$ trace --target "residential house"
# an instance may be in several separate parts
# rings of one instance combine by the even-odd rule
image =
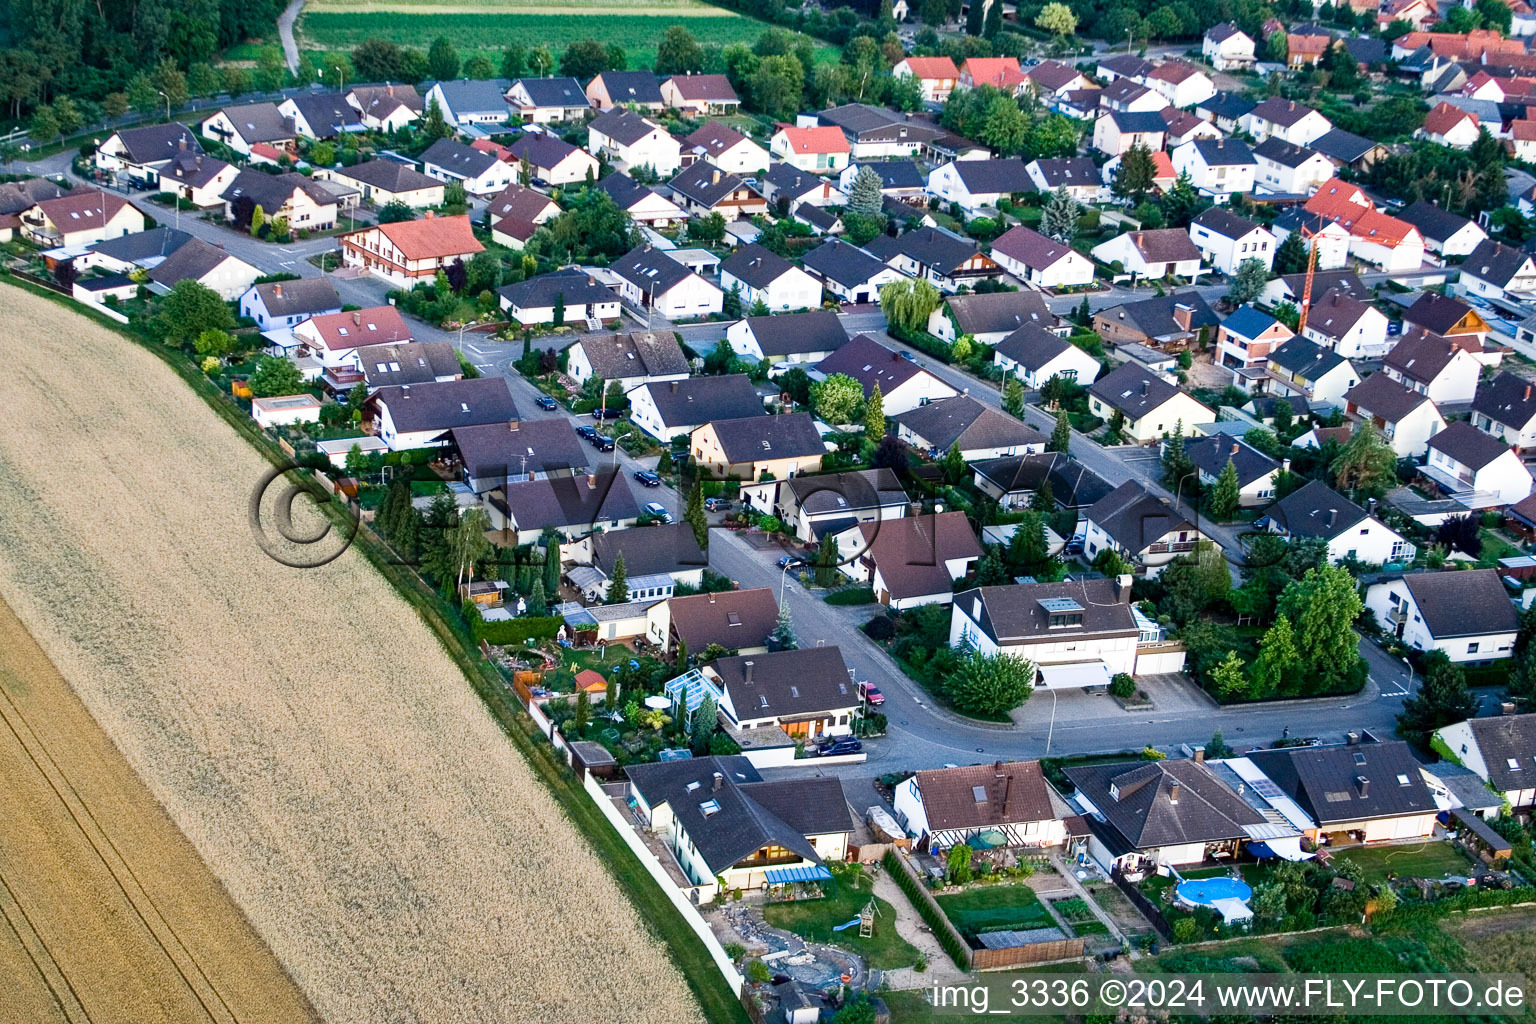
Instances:
[[[1479,349],[1491,331],[1491,326],[1475,309],[1460,300],[1431,291],[1424,291],[1402,315],[1404,324],[1417,326],[1445,338],[1470,340],[1475,339]]]
[[[0,242],[10,241],[21,224],[21,215],[41,201],[59,198],[71,192],[53,181],[42,178],[22,178],[12,182],[0,182]]]
[[[1268,368],[1271,390],[1276,396],[1301,398],[1311,405],[1344,405],[1344,395],[1359,382],[1359,373],[1350,362],[1331,348],[1326,348],[1305,337],[1293,337],[1268,352]]]
[[[1378,624],[1409,646],[1420,651],[1440,650],[1457,664],[1483,665],[1512,657],[1520,619],[1500,579],[1498,569],[1471,569],[1458,571],[1403,573],[1365,587],[1364,606],[1375,614]]]
[[[1185,445],[1186,456],[1198,472],[1200,484],[1208,488],[1214,486],[1228,464],[1232,464],[1237,474],[1239,489],[1239,503],[1242,508],[1257,508],[1270,504],[1275,498],[1276,479],[1282,468],[1281,464],[1234,436],[1214,435],[1189,439]]]
[[[1372,299],[1374,294],[1373,289],[1366,287],[1353,271],[1323,271],[1319,269],[1312,274],[1313,284],[1312,292],[1316,297],[1336,289],[1358,299]],[[1280,302],[1299,304],[1304,293],[1308,274],[1298,273],[1273,278],[1267,283],[1258,300],[1261,304],[1272,306]]]
[[[1394,380],[1384,373],[1376,373],[1367,377],[1346,394],[1346,414],[1353,419],[1370,422],[1382,434],[1398,458],[1423,456],[1430,436],[1445,428],[1445,422],[1435,405],[1427,396]]]
[[[959,206],[968,218],[973,218],[988,210],[993,210],[1000,200],[1035,191],[1036,185],[1025,163],[1018,158],[1004,160],[963,160],[953,161],[937,168],[928,176],[927,191],[942,201]],[[1089,174],[1084,181],[1099,188],[1097,174]]]
[[[1176,172],[1188,174],[1194,186],[1203,193],[1220,198],[1236,193],[1250,193],[1254,190],[1257,167],[1256,159],[1246,143],[1237,138],[1197,139],[1183,144],[1172,150],[1171,156]]]
[[[1192,759],[1083,766],[1065,769],[1067,777],[1077,789],[1073,802],[1085,813],[1090,828],[1089,853],[1104,870],[1115,870],[1133,877],[1162,866],[1193,868],[1212,858],[1231,859],[1238,855],[1254,827],[1268,824],[1267,818],[1232,790],[1203,760]]]
[[[585,474],[591,462],[587,448],[564,417],[541,420],[511,420],[453,428],[452,441],[458,454],[464,481],[476,495],[482,495],[515,482]]]
[[[187,233],[163,226],[91,244],[79,254],[68,260],[79,274],[98,269],[111,274],[131,275],[136,270],[148,271],[171,255],[193,237]]]
[[[976,488],[999,502],[1006,509],[1029,508],[1043,488],[1058,507],[1073,510],[1091,505],[1111,492],[1111,486],[1079,463],[1062,453],[1051,452],[1038,455],[1025,454],[978,462],[972,466]]]
[[[294,326],[310,318],[340,312],[342,303],[334,284],[328,275],[282,282],[272,282],[256,285],[242,295],[239,302],[239,316],[252,318],[260,330],[265,331]]]
[[[708,566],[708,556],[688,523],[654,524],[643,528],[597,533],[561,545],[561,558],[589,571],[567,570],[566,575],[589,602],[602,602],[622,560],[630,600],[647,601],[672,597],[676,586],[682,585],[697,589],[702,586],[703,575]]]
[[[1433,107],[1425,117],[1423,125],[1415,132],[1416,136],[1450,148],[1466,150],[1474,144],[1482,131],[1478,116],[1441,101]]]
[[[1087,523],[1084,547],[1084,556],[1091,560],[1104,550],[1112,550],[1152,578],[1169,562],[1196,549],[1197,542],[1210,540],[1164,500],[1153,496],[1138,482],[1126,482],[1081,513]]]
[[[1198,249],[1203,260],[1209,262],[1214,269],[1225,275],[1235,275],[1242,264],[1250,260],[1258,260],[1267,270],[1272,267],[1276,246],[1275,235],[1253,222],[1219,207],[1212,207],[1203,211],[1191,221],[1188,235]]]
[[[1105,198],[1106,190],[1099,173],[1092,160],[1086,157],[1035,159],[1025,166],[1031,182],[1040,190],[1053,192],[1063,190],[1079,203],[1092,204]]]
[[[1200,140],[1218,140],[1223,138],[1222,132],[1210,122],[1188,111],[1172,107],[1166,107],[1156,113],[1163,119],[1167,129],[1166,145],[1170,149],[1191,141]]]
[[[1027,389],[1039,389],[1052,378],[1059,377],[1083,385],[1091,384],[1100,372],[1100,363],[1085,350],[1058,335],[1035,324],[1027,324],[996,343],[993,362],[1004,370],[1005,381],[1009,372],[1013,372]]]
[[[929,122],[911,119],[900,113],[866,104],[852,103],[828,108],[815,115],[820,124],[836,127],[842,131],[850,147],[850,159],[868,161],[909,158],[922,154],[936,157],[935,149],[944,137],[943,129]]]
[[[681,158],[685,165],[702,160],[733,175],[749,175],[765,171],[770,163],[770,153],[745,135],[717,121],[710,121],[683,138]]]
[[[331,178],[355,189],[360,193],[362,201],[381,206],[396,202],[418,209],[442,206],[444,201],[444,185],[441,177],[431,177],[418,171],[413,167],[395,160],[381,158],[367,161],[331,172]]]
[[[1416,547],[1400,534],[1320,481],[1314,479],[1270,506],[1258,522],[1260,527],[1291,540],[1321,539],[1326,542],[1329,561],[1335,563],[1347,560],[1374,565],[1411,561],[1416,555]]]
[[[1136,674],[1138,643],[1141,632],[1130,602],[1131,577],[980,587],[955,595],[951,612],[950,645],[975,650],[987,656],[1008,655],[1029,660],[1041,674],[1046,688],[1079,688],[1086,685],[1107,685],[1114,674]]]
[[[1536,714],[1522,714],[1470,719],[1441,727],[1432,734],[1432,747],[1443,756],[1473,772],[1508,805],[1510,812],[1523,818],[1529,816],[1536,801],[1536,730]]]
[[[1414,326],[1404,333],[1384,359],[1384,370],[1389,377],[1427,396],[1438,404],[1471,402],[1475,396],[1482,368],[1481,364],[1464,346]]]
[[[568,77],[547,77],[543,78],[523,78],[515,81],[506,95],[512,112],[522,118],[525,123],[548,124],[576,121],[586,118],[592,107],[578,81]]]
[[[356,385],[359,374],[370,394],[384,387],[456,380],[463,378],[463,372],[452,344],[446,341],[422,342],[404,341],[399,343],[367,345],[351,350],[338,368],[322,374],[321,382],[326,389],[339,396],[348,392]]]
[[[1536,299],[1536,262],[1528,252],[1491,239],[1485,239],[1469,255],[1461,267],[1460,282],[1468,294],[1512,302],[1522,302]]]
[[[944,293],[952,294],[963,284],[971,284],[980,279],[998,276],[1002,271],[992,259],[981,252],[976,242],[937,227],[919,227],[894,238],[888,235],[880,235],[866,245],[866,249],[902,273],[927,280]]]
[[[797,740],[811,742],[826,735],[846,735],[851,731],[853,718],[863,703],[838,646],[820,647],[722,658],[703,668],[703,673],[721,691],[720,710],[730,728],[744,730],[777,726]]]
[[[312,317],[296,326],[292,332],[294,340],[317,359],[324,368],[356,368],[355,349],[413,341],[412,330],[394,305],[384,305],[364,309],[339,312]]]
[[[621,318],[621,301],[613,291],[597,283],[583,271],[573,268],[543,275],[497,289],[499,305],[513,320],[526,327],[549,323],[580,323],[594,321],[609,323]]]
[[[1015,96],[1030,82],[1021,68],[1018,59],[1013,57],[969,57],[960,66],[959,85],[965,88],[974,88],[981,85],[988,85]]]
[[[343,265],[360,268],[400,287],[413,288],[424,280],[433,280],[439,270],[445,270],[457,261],[467,262],[485,247],[475,238],[468,215],[436,217],[430,210],[419,220],[379,224],[340,235]]]
[[[899,611],[930,604],[949,604],[953,599],[954,583],[970,574],[983,553],[966,513],[953,511],[863,523],[849,528],[837,537],[841,572],[855,581],[869,583],[878,603]]]
[[[1154,153],[1161,151],[1165,143],[1168,129],[1167,122],[1155,111],[1133,112],[1109,110],[1100,114],[1095,120],[1091,140],[1093,148],[1112,157],[1120,156],[1139,144]]]
[[[774,162],[765,173],[759,175],[755,183],[762,194],[776,209],[785,213],[798,214],[803,206],[845,206],[849,198],[837,188],[836,180],[818,175],[783,162]]]
[[[1057,60],[1049,59],[1029,67],[1025,72],[1028,86],[1043,97],[1048,98],[1060,97],[1070,92],[1089,88],[1092,84],[1089,78],[1077,68]]]
[[[1314,300],[1302,332],[1303,336],[1350,359],[1365,358],[1381,358],[1388,350],[1388,322],[1386,317],[1373,305],[1334,289]]]
[[[735,654],[749,655],[767,652],[769,638],[778,626],[779,610],[776,594],[770,586],[716,593],[712,592],[671,598],[649,609],[647,638],[665,653],[676,651],[681,643],[690,652],[702,652],[714,643]]]
[[[1171,106],[1178,108],[1191,108],[1216,94],[1216,89],[1211,79],[1197,66],[1187,61],[1176,59],[1159,62],[1142,77],[1142,83],[1165,98]]]
[[[726,76],[722,74],[689,74],[673,76],[664,80],[660,87],[663,98],[668,107],[699,117],[714,115],[730,115],[738,112],[741,102]]]
[[[508,79],[469,79],[435,82],[427,92],[424,108],[428,108],[435,101],[445,120],[451,125],[461,127],[485,125],[505,125],[509,118],[509,108],[506,95],[512,84]]]
[[[1310,146],[1333,128],[1331,122],[1317,110],[1300,103],[1280,97],[1271,97],[1264,100],[1240,118],[1240,125],[1260,143],[1273,135],[1300,146]]]
[[[689,363],[672,331],[654,332],[645,331],[624,334],[590,335],[578,339],[568,349],[567,375],[579,386],[594,376],[610,384],[616,381],[626,393],[645,384],[686,380],[690,373]]]
[[[743,310],[761,303],[769,310],[777,312],[820,307],[821,287],[817,280],[785,259],[759,245],[751,244],[739,249],[721,264],[720,281],[722,290],[738,292]]]
[[[505,378],[497,376],[383,388],[369,397],[364,409],[364,427],[397,451],[443,446],[450,442],[450,432],[455,428],[516,420],[519,416]]]
[[[1193,280],[1200,273],[1202,256],[1185,229],[1171,228],[1167,229],[1129,231],[1092,248],[1091,253],[1094,259],[1109,265],[1119,264],[1132,279],[1161,279],[1172,276]]]
[[[1314,842],[1342,836],[1344,842],[1379,842],[1429,838],[1434,832],[1439,808],[1423,779],[1419,762],[1401,740],[1326,747],[1300,747],[1252,751],[1244,760],[1257,767],[1273,788],[1254,785],[1261,795],[1276,791],[1292,801],[1310,818],[1311,827],[1303,829],[1303,836]]]
[[[896,415],[898,437],[907,444],[936,458],[957,445],[965,462],[1017,454],[1044,452],[1047,437],[1014,417],[987,406],[967,394],[918,406]]]
[[[1293,232],[1299,232],[1304,246],[1309,252],[1314,251],[1315,273],[1323,275],[1342,270],[1349,265],[1349,251],[1352,237],[1348,228],[1320,214],[1310,213],[1303,208],[1293,207],[1279,214],[1271,224],[1270,229],[1276,240],[1277,247],[1285,242]],[[1327,276],[1318,276],[1314,282],[1313,295],[1327,291]],[[1285,298],[1294,302],[1300,299],[1303,289],[1291,287]],[[1369,298],[1368,292],[1359,297]]]
[[[588,153],[554,136],[541,132],[524,132],[507,150],[512,160],[523,167],[530,183],[553,187],[578,184],[598,178],[600,163]]]
[[[264,430],[275,426],[318,422],[321,405],[321,401],[308,393],[284,396],[257,397],[252,400],[251,416],[255,423]]]
[[[925,103],[934,104],[944,103],[959,82],[959,71],[950,57],[922,57],[908,56],[898,61],[890,72],[893,78],[911,77],[917,79]]]
[[[701,472],[714,477],[756,481],[764,478],[783,479],[818,470],[827,449],[808,413],[792,413],[766,418],[755,416],[712,421],[692,432],[690,442],[695,464]]]
[[[146,125],[115,131],[97,147],[91,159],[96,168],[127,180],[128,185],[148,188],[154,188],[162,169],[178,155],[200,155],[202,151],[196,137],[185,125],[174,123]]]
[[[1053,806],[1052,795],[1038,761],[997,762],[990,764],[919,771],[898,785],[892,802],[897,820],[915,841],[915,847],[939,856],[956,845],[974,843],[981,847],[1001,835],[1007,848],[1048,849],[1065,845],[1068,831]]]
[[[144,231],[147,219],[139,209],[122,197],[99,190],[81,190],[54,198],[42,199],[19,213],[19,224],[23,237],[34,244],[48,248],[81,246]]]
[[[1021,224],[1010,229],[993,241],[990,256],[1001,268],[1023,282],[1042,289],[1069,288],[1092,284],[1095,269],[1090,259],[1070,247]]]
[[[578,474],[512,482],[488,493],[483,503],[492,528],[503,533],[504,546],[542,543],[545,529],[554,530],[563,540],[570,541],[597,531],[619,531],[635,526],[641,512],[627,479],[618,468],[585,475]]]
[[[1513,121],[1509,126],[1509,137],[1505,142],[1515,159],[1530,162],[1536,158],[1536,120],[1523,118]]]
[[[1172,350],[1205,343],[1213,337],[1219,318],[1197,291],[1185,291],[1105,308],[1095,312],[1092,329],[1113,345],[1141,344],[1162,350]]]
[[[822,375],[844,374],[858,381],[863,386],[865,397],[869,397],[877,385],[882,392],[885,415],[893,417],[929,403],[955,398],[959,392],[943,380],[866,335],[860,333],[816,365],[816,371]]]
[[[1333,177],[1335,172],[1334,164],[1325,156],[1313,149],[1297,145],[1277,136],[1271,136],[1251,149],[1256,165],[1255,186],[1267,192],[1284,194],[1305,195]]]
[[[610,265],[609,270],[618,280],[618,294],[633,308],[655,311],[674,322],[705,317],[722,311],[724,297],[720,288],[676,261],[668,253],[647,244],[636,248]]]
[[[1196,105],[1195,110],[1196,115],[1209,121],[1224,133],[1233,133],[1241,128],[1241,120],[1255,108],[1256,104],[1239,93],[1222,91]]]
[[[614,109],[640,110],[650,114],[660,113],[666,106],[657,76],[649,71],[605,71],[594,77],[587,85],[584,93],[592,107],[599,111]]]
[[[413,85],[387,84],[380,86],[356,86],[347,93],[346,100],[358,113],[362,124],[373,131],[392,132],[418,121],[426,110],[424,100]]]
[[[755,363],[767,359],[773,362],[804,363],[817,363],[829,356],[849,340],[847,331],[836,313],[828,311],[809,312],[744,318],[727,328],[726,339],[734,352],[742,358]]]
[[[292,121],[298,136],[318,141],[332,139],[342,134],[365,131],[359,110],[351,105],[343,94],[339,93],[303,93],[285,99],[277,107],[282,116]]]
[[[1522,455],[1536,448],[1536,390],[1530,380],[1505,371],[1479,387],[1473,401],[1471,422],[1479,429],[1509,446]]]
[[[723,170],[706,161],[699,161],[684,169],[669,182],[674,198],[685,210],[694,215],[705,215],[718,212],[728,221],[768,213],[768,202],[741,177]]]
[[[208,288],[227,301],[233,301],[249,290],[262,274],[257,268],[234,256],[221,247],[193,237],[148,271],[148,277],[152,290],[164,293],[183,280],[194,281]]]
[[[241,155],[250,156],[254,145],[265,144],[290,155],[295,154],[297,133],[293,120],[283,115],[274,103],[260,102],[252,104],[224,107],[201,123],[200,130],[203,137],[220,142]]]
[[[597,183],[597,189],[608,194],[615,204],[637,224],[655,228],[664,228],[687,221],[687,214],[682,208],[650,187],[641,185],[622,172],[614,171]]]
[[[223,161],[189,149],[180,151],[159,168],[157,182],[154,186],[159,192],[168,192],[202,209],[222,205],[221,196],[238,174],[238,168]]]
[[[444,138],[436,141],[421,155],[425,176],[439,181],[460,183],[467,194],[477,197],[487,197],[499,193],[516,181],[517,169],[490,153],[470,147],[454,139]]]
[[[1320,214],[1346,228],[1350,232],[1349,252],[1356,259],[1376,265],[1386,271],[1410,271],[1418,269],[1423,262],[1424,242],[1416,228],[1406,222],[1377,211],[1355,186],[1325,183],[1306,205],[1307,212]],[[1347,193],[1353,193],[1359,200],[1352,200]]]
[[[1442,209],[1431,202],[1420,200],[1409,205],[1396,214],[1398,219],[1414,226],[1423,238],[1427,249],[1446,258],[1470,256],[1487,238],[1486,232],[1477,223]],[[1465,267],[1462,278],[1466,279]]]
[[[804,128],[781,123],[770,140],[770,154],[800,171],[822,174],[838,171],[847,166],[851,151],[849,143],[841,129],[830,124]]]
[[[512,184],[486,202],[485,219],[490,228],[493,241],[519,251],[532,236],[539,226],[549,222],[562,212],[549,196],[522,185]]]
[[[1021,327],[1031,325],[1049,329],[1055,327],[1056,319],[1039,293],[1028,291],[1011,291],[948,296],[930,317],[927,326],[928,332],[948,342],[966,335],[983,344],[996,344]]]
[[[1128,113],[1159,113],[1170,106],[1166,97],[1133,80],[1120,79],[1105,87],[1099,94],[1099,108]]]
[[[1286,66],[1290,71],[1295,72],[1318,64],[1335,43],[1331,35],[1324,31],[1319,33],[1305,32],[1291,32],[1286,35],[1287,47]]]
[[[1255,62],[1255,44],[1253,39],[1239,29],[1234,22],[1227,22],[1209,27],[1202,40],[1202,56],[1217,71],[1245,70],[1251,68]]]
[[[1306,144],[1326,157],[1338,168],[1347,167],[1353,170],[1364,171],[1388,153],[1386,147],[1380,143],[1334,127]]]
[[[802,255],[802,264],[807,273],[820,281],[824,289],[842,302],[854,304],[868,304],[878,302],[879,290],[887,284],[904,279],[904,275],[886,264],[866,250],[839,239],[829,239],[820,246]]]
[[[1235,369],[1264,369],[1268,364],[1271,352],[1295,336],[1290,328],[1270,315],[1262,312],[1250,305],[1241,306],[1221,324],[1217,333],[1216,360],[1220,365]]]
[[[313,231],[328,230],[336,226],[337,200],[315,180],[295,172],[274,175],[251,169],[243,169],[236,174],[221,194],[226,219],[244,223],[256,206],[261,208],[268,222],[281,218],[287,222],[290,231],[305,230]]]
[[[1532,475],[1517,452],[1465,421],[1455,421],[1429,439],[1427,459],[1419,471],[1436,489],[1471,509],[1478,510],[1508,507],[1526,498],[1533,489]]]
[[[628,392],[629,418],[634,424],[663,443],[693,432],[706,423],[719,419],[740,419],[765,415],[763,400],[745,373],[677,379],[644,384]]]
[[[689,896],[701,904],[723,897],[726,892],[753,891],[797,877],[831,878],[823,864],[839,862],[847,858],[849,834],[853,825],[841,784],[836,778],[763,781],[747,756],[738,755],[632,765],[626,769],[638,816],[665,843],[690,885]]]
[[[881,468],[742,484],[740,494],[745,505],[765,515],[775,516],[790,528],[795,537],[808,544],[817,542],[829,534],[836,535],[861,524],[879,524],[904,517],[908,513],[909,500],[893,470]]]
[[[621,167],[629,169],[648,168],[659,176],[671,175],[681,168],[681,143],[653,121],[626,109],[614,109],[600,114],[588,124],[587,150],[595,156],[604,157]]]

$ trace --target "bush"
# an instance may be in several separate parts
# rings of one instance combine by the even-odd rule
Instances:
[[[1172,940],[1179,943],[1189,943],[1197,940],[1200,935],[1200,928],[1198,922],[1192,917],[1183,917],[1172,923]]]
[[[514,646],[521,645],[530,639],[550,639],[555,637],[564,620],[559,616],[544,617],[528,617],[506,620],[477,623],[474,632],[476,640],[499,646]]]
[[[894,637],[896,630],[895,623],[887,616],[881,615],[872,619],[863,626],[866,635],[877,641],[889,640]]]
[[[1136,690],[1133,677],[1125,673],[1118,673],[1113,677],[1110,687],[1111,694],[1118,698],[1127,699],[1133,696]]]
[[[731,942],[724,944],[723,949],[727,956],[734,962],[739,962],[746,952],[746,948],[740,943]]]
[[[826,603],[833,605],[846,606],[854,606],[874,603],[876,599],[873,590],[868,588],[849,588],[829,594],[825,599]]]
[[[755,984],[763,984],[771,980],[772,975],[767,965],[761,959],[755,959],[747,965],[746,974],[747,980]]]

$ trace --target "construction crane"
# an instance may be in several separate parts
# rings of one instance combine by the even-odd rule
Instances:
[[[1298,320],[1297,335],[1303,334],[1307,321],[1312,294],[1316,266],[1318,242],[1318,234],[1314,233],[1309,246],[1307,267],[1303,295]],[[1323,217],[1319,216],[1319,223],[1321,227]]]

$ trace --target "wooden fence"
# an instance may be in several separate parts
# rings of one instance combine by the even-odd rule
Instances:
[[[1079,958],[1084,955],[1085,939],[1078,937],[1032,943],[1024,945],[994,949],[986,948],[972,950],[970,956],[973,970],[989,970]]]
[[[1162,938],[1171,941],[1172,933],[1170,925],[1159,909],[1141,892],[1137,886],[1126,879],[1121,872],[1117,870],[1111,873],[1111,880],[1153,926]]]

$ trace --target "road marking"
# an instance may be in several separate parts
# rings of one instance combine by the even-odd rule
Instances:
[[[495,364],[486,363],[476,363],[475,366],[479,369],[493,369]]]
[[[475,345],[471,343],[465,343],[464,347],[475,353],[476,355],[485,356],[485,352]]]

